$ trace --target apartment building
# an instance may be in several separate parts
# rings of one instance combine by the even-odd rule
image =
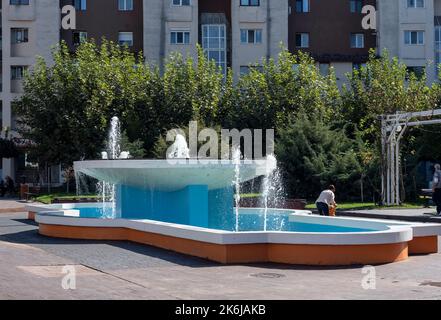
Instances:
[[[142,51],[149,62],[163,66],[164,60],[171,52],[180,51],[183,55],[197,57],[196,43],[200,43],[206,55],[225,71],[230,66],[236,75],[248,72],[250,67],[258,67],[263,58],[276,57],[281,44],[288,46],[288,1],[272,0],[1,0],[2,36],[2,91],[0,95],[2,105],[1,116],[3,132],[6,129],[15,134],[15,117],[11,103],[22,93],[22,79],[25,72],[31,68],[37,55],[43,57],[49,62],[51,58],[51,48],[63,39],[72,51],[84,40],[93,39],[99,43],[103,37],[130,48],[134,52]],[[16,179],[21,175],[26,163],[25,159],[2,159],[1,164],[1,176],[9,175]],[[65,30],[61,28],[61,7],[72,4],[76,10],[76,30]],[[60,167],[50,168],[53,181],[61,180]]]
[[[379,0],[377,5],[378,15],[377,21],[378,25],[378,51],[380,52],[386,48],[389,52],[391,56],[397,57],[413,71],[418,74],[424,67],[428,75],[428,82],[431,83],[437,80],[438,64],[441,63],[441,0]]]
[[[12,135],[15,135],[15,116],[13,112],[12,104],[13,100],[19,96],[22,91],[22,80],[24,73],[35,63],[36,55],[41,56],[50,61],[51,51],[51,47],[59,41],[60,19],[60,8],[58,4],[54,6],[54,0],[1,0],[1,26],[2,46],[1,81],[2,81],[0,97],[1,101],[1,111],[2,131],[9,130]],[[2,159],[1,164],[1,168],[3,177],[7,175],[14,177],[17,169],[17,159]]]
[[[259,65],[261,58],[276,57],[282,43],[287,47],[288,39],[287,23],[288,19],[288,6],[287,1],[259,0],[174,0],[167,1],[159,0],[150,0],[144,7],[144,53],[147,60],[162,63],[171,52],[180,52],[186,56],[196,56],[196,43],[200,43],[206,55],[224,69],[231,67],[237,76],[241,73],[248,72],[250,65]]]
[[[308,52],[317,62],[320,70],[324,75],[329,72],[330,67],[334,68],[339,86],[347,80],[346,74],[352,72],[353,68],[357,68],[368,60],[369,49],[376,47],[376,35],[375,30],[363,30],[361,22],[363,18],[362,9],[365,5],[375,5],[376,0],[289,0],[289,16],[288,20],[289,40],[289,51],[294,52],[300,51]]]
[[[87,39],[93,39],[99,44],[103,37],[113,42],[127,45],[134,53],[143,50],[143,7],[145,2],[147,6],[149,1],[137,0],[60,0],[61,7],[68,5],[73,5],[76,10],[76,30],[61,30],[60,36],[67,44],[72,51],[83,41]]]
[[[317,61],[317,66],[324,75],[333,66],[340,86],[347,80],[346,75],[366,62],[370,48],[377,48],[378,52],[387,47],[392,56],[397,56],[415,72],[426,66],[430,82],[437,80],[437,64],[441,63],[441,0],[231,0],[1,0],[2,49],[1,80],[1,117],[3,132],[6,128],[14,134],[15,124],[12,102],[21,94],[23,74],[32,67],[38,54],[50,62],[51,47],[64,40],[72,51],[85,39],[95,39],[98,43],[103,37],[123,45],[127,45],[134,53],[142,50],[147,60],[162,67],[165,59],[172,52],[180,52],[186,56],[197,57],[196,43],[200,44],[206,55],[225,71],[230,66],[236,76],[249,72],[250,68],[259,67],[262,59],[277,57],[282,44],[292,52],[305,51]],[[61,25],[61,7],[72,4],[76,9],[76,30],[62,30]],[[377,30],[363,30],[361,23],[363,18],[362,9],[366,5],[377,6]],[[2,176],[12,176],[24,166],[24,159],[2,159],[1,164]],[[59,175],[59,168],[53,168],[53,177]]]

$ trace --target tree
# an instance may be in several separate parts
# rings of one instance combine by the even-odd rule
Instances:
[[[19,117],[19,132],[24,138],[33,142],[34,147],[29,150],[31,157],[37,159],[40,164],[52,165],[60,163],[68,165],[77,160],[88,158],[96,158],[98,152],[104,148],[103,142],[106,135],[109,119],[116,114],[123,120],[131,117],[138,94],[138,90],[143,80],[150,71],[142,62],[124,48],[118,46],[111,42],[103,40],[102,46],[98,47],[92,42],[83,43],[73,56],[68,50],[67,46],[63,43],[53,50],[53,64],[49,64],[40,57],[31,72],[24,81],[24,94],[13,104]]]
[[[305,112],[325,120],[329,119],[333,113],[337,110],[340,103],[339,93],[334,74],[331,69],[330,75],[321,75],[312,58],[301,52],[296,55],[290,53],[283,48],[277,59],[262,60],[262,68],[250,66],[250,72],[240,77],[233,93],[228,94],[235,99],[226,109],[231,113],[224,118],[229,119],[229,125],[240,128],[277,128],[279,123],[283,124],[290,115]]]
[[[359,188],[354,188],[359,182],[362,170],[357,154],[357,143],[346,136],[344,130],[334,128],[329,124],[315,117],[311,117],[303,112],[295,116],[291,116],[284,126],[279,128],[279,137],[276,144],[276,155],[283,169],[287,190],[291,197],[304,197],[308,199],[314,199],[323,188],[332,183],[337,185],[340,199],[347,199],[357,197]]]

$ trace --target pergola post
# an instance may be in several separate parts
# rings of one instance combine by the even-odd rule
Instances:
[[[388,115],[383,115],[380,117],[381,121],[382,161],[382,185],[381,187],[383,203],[387,205],[399,205],[401,201],[400,188],[400,170],[401,166],[400,151],[400,141],[408,127],[441,123],[441,118],[432,118],[441,116],[441,108],[436,110],[406,113],[400,112]]]

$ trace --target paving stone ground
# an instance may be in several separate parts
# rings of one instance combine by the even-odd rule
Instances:
[[[39,235],[35,224],[25,219],[25,213],[0,213],[0,299],[329,299],[441,299],[441,254],[411,257],[408,261],[391,264],[376,266],[376,290],[366,290],[362,288],[363,266],[355,266],[342,268],[291,266],[277,264],[223,265],[143,245],[119,241],[90,241],[55,239]],[[76,273],[76,290],[66,290],[62,289],[63,269],[66,265],[73,266]]]

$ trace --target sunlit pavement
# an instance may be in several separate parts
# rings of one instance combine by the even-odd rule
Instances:
[[[363,273],[363,266],[343,268],[297,267],[273,264],[235,265],[222,265],[143,245],[119,241],[83,241],[47,238],[38,234],[36,225],[25,219],[26,213],[1,213],[0,218],[0,299],[383,299],[441,299],[441,255],[415,256],[403,262],[375,267],[375,281],[366,286],[366,277],[373,275],[371,270],[367,273]],[[62,288],[67,276],[72,277],[75,270],[75,282],[69,281],[71,289]]]

